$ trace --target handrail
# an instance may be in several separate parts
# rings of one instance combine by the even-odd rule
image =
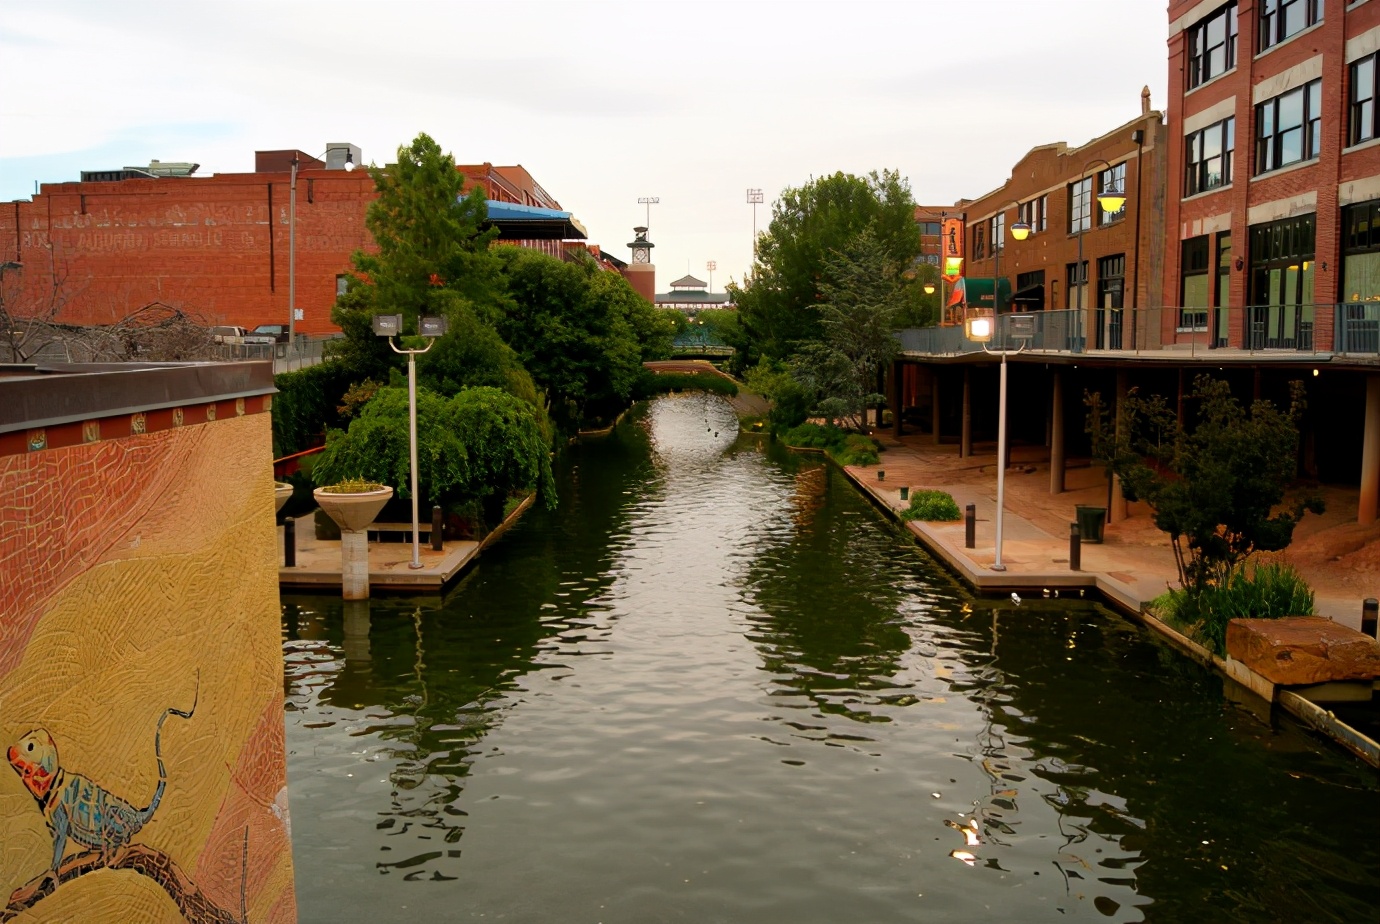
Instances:
[[[1364,302],[1254,305],[1223,308],[1159,306],[1134,309],[1090,306],[1082,309],[1038,310],[1019,314],[1034,318],[1034,334],[1028,349],[1035,352],[1124,354],[1179,353],[1197,356],[1221,350],[1270,354],[1320,354],[1380,358],[1380,301]],[[897,331],[903,354],[954,355],[979,352],[984,345],[965,339],[962,326],[938,326]],[[1010,329],[1010,311],[998,315],[990,349],[1014,349],[1017,344]]]

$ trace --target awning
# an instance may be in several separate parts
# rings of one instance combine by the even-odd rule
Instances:
[[[993,290],[996,281],[991,278],[983,278],[963,277],[963,283],[965,300],[967,305],[971,307],[985,308],[990,310],[994,308]],[[1000,279],[1001,310],[1008,310],[1012,299],[1010,281],[1004,277]]]
[[[1010,297],[1013,302],[1044,304],[1044,287],[1043,283],[1038,283],[1018,290]]]
[[[570,212],[490,200],[487,204],[489,226],[498,227],[500,240],[585,240],[588,233]]]

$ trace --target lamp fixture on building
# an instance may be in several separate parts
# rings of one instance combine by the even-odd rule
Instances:
[[[287,346],[290,353],[295,348],[295,323],[299,314],[295,300],[295,244],[297,179],[300,163],[300,152],[293,151],[290,173],[289,230],[289,317]],[[330,144],[324,153],[327,169],[331,169],[331,162],[337,158],[332,156],[344,150],[344,161],[340,168],[348,172],[354,171],[354,146],[349,144]]]

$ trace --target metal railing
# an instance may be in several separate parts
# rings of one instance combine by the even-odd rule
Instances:
[[[1013,317],[1033,319],[1033,337],[1027,341],[1027,351],[1065,353],[1183,353],[1192,356],[1218,351],[1276,354],[1321,354],[1380,359],[1380,302],[1286,305],[1260,305],[1220,309],[1165,306],[1134,309],[1102,307],[998,315],[992,339],[986,345],[990,350],[1015,349],[1020,344],[1011,331]],[[903,352],[930,355],[955,355],[982,351],[983,344],[966,339],[962,325],[906,329],[896,333]]]
[[[263,344],[223,343],[215,345],[213,358],[224,360],[273,360],[275,374],[301,369],[318,364],[328,356],[328,344],[344,336],[336,334],[322,337],[305,335],[298,335],[291,346],[286,343]]]

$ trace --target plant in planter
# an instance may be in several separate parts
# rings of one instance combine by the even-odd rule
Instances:
[[[313,495],[321,509],[335,521],[343,532],[363,531],[373,520],[393,493],[391,486],[356,478],[342,481],[315,489]]]

